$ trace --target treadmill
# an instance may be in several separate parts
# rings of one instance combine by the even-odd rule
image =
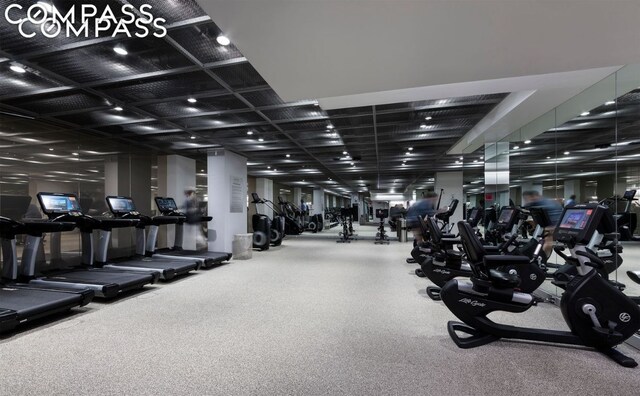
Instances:
[[[155,202],[160,212],[163,216],[172,217],[176,218],[174,244],[171,248],[155,250],[158,231],[158,226],[151,225],[147,241],[146,255],[148,256],[168,258],[197,259],[203,268],[209,268],[220,264],[231,259],[232,253],[191,250],[185,250],[182,248],[184,227],[186,220],[186,215],[178,211],[178,208],[174,199],[165,197],[156,197]],[[199,216],[199,222],[207,222],[212,220],[212,216]]]
[[[175,224],[179,220],[175,217],[165,216],[160,216],[152,217],[143,215],[137,212],[134,202],[131,197],[117,196],[107,196],[106,201],[109,209],[116,218],[125,219],[133,219],[138,220],[136,227],[136,257],[122,261],[115,261],[108,264],[106,255],[107,249],[101,244],[108,244],[110,237],[105,231],[101,231],[100,245],[98,248],[99,257],[96,257],[96,264],[101,267],[128,270],[155,272],[159,274],[161,280],[171,280],[177,276],[187,274],[199,268],[198,260],[194,259],[188,260],[165,259],[161,258],[145,256],[146,241],[145,228],[153,225],[157,226],[165,224]]]
[[[137,220],[115,219],[99,219],[83,214],[77,198],[74,194],[48,193],[37,193],[38,200],[44,213],[54,222],[62,221],[74,223],[81,231],[82,256],[81,265],[73,268],[52,271],[37,277],[35,275],[35,256],[23,263],[22,273],[28,279],[30,284],[54,287],[65,287],[81,289],[89,288],[95,292],[96,297],[107,299],[113,298],[125,291],[141,289],[146,285],[154,283],[158,278],[158,274],[147,272],[121,271],[110,268],[93,268],[94,249],[92,234],[93,230],[109,231],[113,228],[128,227],[138,222]],[[52,262],[60,253],[60,233],[51,233],[51,246]],[[27,237],[27,243],[31,242]]]
[[[0,286],[0,333],[12,331],[20,324],[68,311],[73,308],[83,306],[91,302],[94,296],[94,292],[86,288],[76,290],[20,284],[15,283],[18,276],[18,265],[16,243],[16,236],[26,234],[30,237],[23,251],[22,262],[34,259],[44,233],[51,232],[69,231],[75,229],[75,224],[63,222],[49,222],[37,221],[19,222],[6,217],[0,217],[0,244],[2,248],[3,267],[2,276],[3,280]]]

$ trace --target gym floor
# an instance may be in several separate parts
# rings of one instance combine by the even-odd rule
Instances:
[[[455,319],[442,303],[431,301],[423,291],[428,282],[413,275],[416,266],[404,263],[411,244],[375,245],[367,239],[341,245],[325,239],[291,238],[281,247],[254,253],[253,259],[206,270],[166,285],[155,285],[147,291],[107,304],[92,304],[73,316],[25,331],[2,340],[2,394],[226,394],[402,394],[494,395],[499,394],[600,394],[637,395],[640,384],[638,369],[625,369],[589,349],[502,341],[471,350],[459,350],[446,334],[446,321]],[[559,308],[542,304],[520,315],[495,314],[492,319],[513,324],[566,330]],[[640,353],[623,345],[621,349],[640,361]],[[373,231],[361,226],[362,233]]]

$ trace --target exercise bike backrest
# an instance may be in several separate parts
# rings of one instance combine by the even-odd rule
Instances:
[[[471,264],[472,270],[477,277],[480,271],[475,266],[482,264],[486,252],[481,242],[476,235],[471,225],[463,221],[458,221],[458,227],[459,233],[464,252],[469,263]]]
[[[450,204],[447,211],[443,212],[437,214],[436,217],[442,220],[448,221],[449,219],[454,213],[458,205],[459,201],[458,199],[453,199]]]
[[[437,222],[434,217],[429,217],[426,221],[430,236],[432,242],[437,245],[440,245],[442,241],[442,232],[440,228],[438,226]]]

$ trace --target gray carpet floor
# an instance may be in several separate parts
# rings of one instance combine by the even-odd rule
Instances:
[[[265,252],[254,252],[253,259],[203,271],[173,283],[150,287],[148,291],[108,304],[92,304],[73,316],[16,334],[0,342],[2,365],[0,394],[23,395],[45,394],[50,395],[111,394],[142,395],[334,395],[392,394],[397,395],[494,395],[499,394],[536,395],[637,395],[640,384],[640,369],[623,369],[596,352],[580,348],[502,341],[471,350],[458,349],[446,333],[446,322],[454,318],[442,303],[432,301],[423,293],[427,282],[413,275],[414,266],[404,262],[411,244],[374,245],[370,240],[337,245],[334,241],[298,238]],[[493,319],[515,324],[566,329],[559,309],[543,304],[519,315],[494,315]],[[640,355],[627,347],[620,347],[638,360]]]

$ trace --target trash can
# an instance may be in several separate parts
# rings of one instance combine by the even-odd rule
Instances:
[[[235,234],[232,243],[232,250],[233,258],[237,260],[244,260],[252,258],[253,246],[253,233],[248,233],[246,234]]]
[[[397,224],[397,235],[399,242],[407,242],[407,222],[405,218],[400,218],[396,220]]]

